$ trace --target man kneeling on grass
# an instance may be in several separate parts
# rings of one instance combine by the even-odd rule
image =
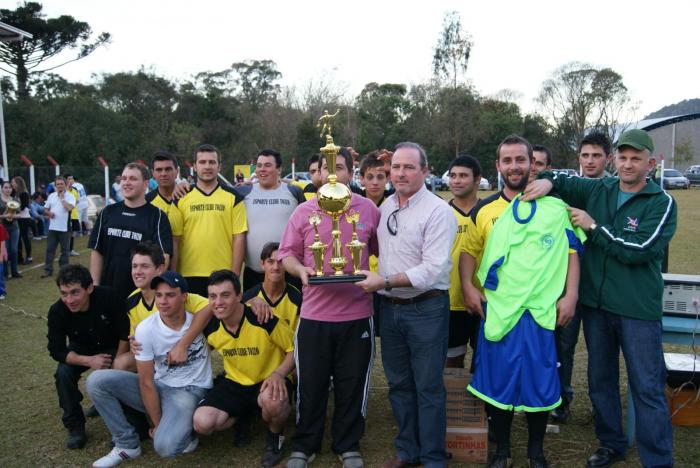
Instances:
[[[267,442],[261,458],[261,466],[270,467],[276,465],[282,458],[283,428],[291,409],[290,401],[292,385],[287,376],[294,369],[293,351],[294,333],[286,323],[275,316],[265,323],[260,323],[247,305],[241,304],[241,285],[238,277],[229,270],[220,270],[210,275],[208,287],[209,302],[215,317],[204,330],[208,342],[223,358],[225,377],[218,380],[194,413],[194,428],[199,434],[208,435],[215,431],[230,428],[238,417],[245,417],[261,409],[263,419],[268,425]]]
[[[149,433],[154,441],[154,449],[163,458],[194,451],[199,441],[192,433],[192,416],[199,402],[212,385],[210,355],[203,336],[199,335],[189,346],[186,363],[176,366],[170,366],[167,357],[170,350],[187,332],[193,322],[193,315],[185,309],[188,288],[185,279],[176,272],[169,271],[153,278],[150,287],[155,290],[155,301],[159,312],[143,320],[136,328],[135,338],[141,345],[141,352],[136,356],[137,374],[119,370],[95,371],[87,381],[87,391],[112,435],[115,446],[111,452],[94,463],[93,467],[108,467],[115,466],[124,461],[138,457],[141,453],[139,438],[133,426],[128,423],[121,405],[126,405],[140,411],[146,412],[153,425]]]

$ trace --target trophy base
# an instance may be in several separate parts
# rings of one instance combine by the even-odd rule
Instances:
[[[359,274],[347,274],[345,275],[314,276],[309,276],[308,283],[310,285],[319,285],[339,283],[354,283],[365,280],[367,275]]]

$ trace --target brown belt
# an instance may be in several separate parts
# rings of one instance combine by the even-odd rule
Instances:
[[[440,296],[447,292],[444,290],[434,289],[425,292],[414,297],[410,298],[401,298],[388,296],[384,296],[385,299],[394,304],[403,305],[414,304],[432,298]]]

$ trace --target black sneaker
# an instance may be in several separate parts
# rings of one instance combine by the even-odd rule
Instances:
[[[252,440],[251,433],[252,419],[252,415],[245,415],[237,418],[234,428],[234,447],[244,447],[250,444]]]
[[[551,411],[550,417],[555,423],[562,424],[566,424],[569,418],[570,414],[570,410],[568,405],[563,404]]]
[[[264,467],[272,467],[277,465],[283,458],[282,452],[284,437],[282,434],[275,434],[268,430],[267,435],[267,442],[261,457],[261,465]]]
[[[66,447],[69,449],[81,449],[85,447],[87,439],[85,431],[84,426],[80,426],[70,429],[69,430],[69,436],[67,440]]]

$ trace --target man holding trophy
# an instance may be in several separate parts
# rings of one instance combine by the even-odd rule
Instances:
[[[377,254],[377,229],[380,213],[372,201],[350,192],[348,186],[352,172],[352,156],[335,145],[331,133],[331,122],[324,122],[326,145],[321,151],[321,167],[324,184],[319,190],[317,197],[297,207],[289,220],[282,237],[278,254],[288,272],[300,278],[303,284],[303,299],[295,346],[295,357],[298,376],[296,433],[292,441],[292,452],[287,464],[287,468],[304,468],[321,449],[329,388],[332,381],[335,407],[331,428],[333,452],[337,454],[346,468],[364,467],[359,448],[359,441],[364,431],[374,347],[374,338],[372,296],[351,284],[365,278],[359,270],[369,270],[368,259],[370,254]]]

